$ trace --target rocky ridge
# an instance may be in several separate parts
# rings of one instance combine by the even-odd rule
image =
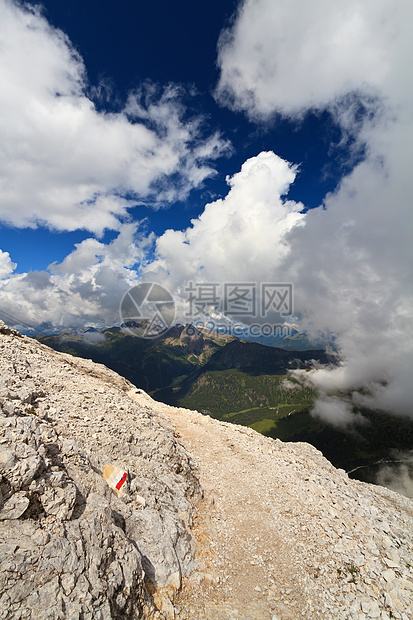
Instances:
[[[219,422],[201,414],[160,404],[102,365],[55,352],[0,323],[0,619],[91,619],[180,618],[184,620],[283,620],[301,618],[360,620],[372,618],[410,620],[413,616],[413,502],[389,490],[349,479],[345,472],[334,468],[317,450],[305,443],[287,444],[264,437],[247,428]],[[129,475],[118,495],[101,476],[106,464],[122,467]]]
[[[156,606],[171,616],[170,595],[181,586],[181,578],[195,566],[190,529],[194,504],[201,494],[190,456],[175,438],[169,421],[145,405],[137,405],[128,394],[134,386],[105,367],[56,352],[2,325],[0,336],[0,492],[0,618],[34,618],[91,619],[152,617]],[[119,496],[111,490],[101,475],[105,464],[116,464],[128,471],[128,479]]]

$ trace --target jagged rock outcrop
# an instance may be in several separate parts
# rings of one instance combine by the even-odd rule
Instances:
[[[192,352],[196,354],[196,355],[200,355],[204,349],[205,344],[205,340],[204,336],[201,331],[189,324],[186,324],[180,335],[180,341],[181,345],[185,347],[188,352]]]
[[[159,404],[106,367],[53,351],[0,323],[0,619],[109,619],[162,618],[188,620],[367,620],[371,618],[409,620],[413,617],[413,502],[389,490],[349,479],[344,471],[335,469],[315,448],[306,444],[289,444],[263,437],[250,429],[220,422],[202,414]],[[119,492],[112,490],[103,477],[108,464],[128,473]]]
[[[3,324],[0,328],[0,587],[0,618],[28,618],[97,619],[150,617],[153,610],[152,594],[157,591],[157,602],[167,617],[171,612],[168,595],[180,587],[182,578],[193,567],[194,549],[190,529],[194,502],[201,494],[190,456],[176,440],[166,419],[133,401],[127,393],[135,389],[127,381],[102,366],[55,352],[11,330]],[[111,490],[101,475],[107,463],[121,465],[129,474],[119,496]]]

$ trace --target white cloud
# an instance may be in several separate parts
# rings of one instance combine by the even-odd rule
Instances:
[[[354,417],[351,404],[340,398],[324,396],[324,397],[318,399],[313,410],[314,415],[319,417],[326,422],[338,427],[344,428],[351,425],[354,421]],[[358,417],[359,422],[363,420],[360,415]]]
[[[141,277],[147,280],[160,281],[175,293],[190,279],[198,281],[247,281],[259,282],[271,276],[289,254],[286,236],[295,226],[301,225],[304,216],[300,212],[303,205],[287,200],[285,196],[296,175],[296,168],[271,152],[264,152],[245,162],[240,172],[227,179],[230,188],[227,196],[206,206],[205,210],[186,231],[169,230],[157,239],[136,224],[122,224],[118,237],[107,245],[94,238],[84,239],[61,263],[49,265],[48,272],[32,272],[25,274],[16,274],[0,285],[0,308],[30,324],[37,325],[42,322],[73,326],[88,322],[111,323],[118,320],[119,303],[125,291]],[[5,267],[11,266],[10,257],[6,256]],[[155,261],[149,258],[155,246]],[[189,311],[186,304],[180,308]]]
[[[325,394],[315,410],[321,415],[326,412],[325,402],[346,421],[350,405],[389,410],[405,415],[412,415],[413,389],[408,370],[413,365],[413,298],[411,286],[413,279],[413,245],[410,238],[413,227],[411,162],[413,158],[413,75],[409,66],[413,51],[413,41],[410,31],[413,13],[413,6],[409,1],[371,0],[362,3],[319,0],[311,3],[301,0],[288,3],[271,0],[245,0],[231,29],[222,35],[219,51],[221,76],[217,91],[221,101],[244,111],[253,119],[265,119],[277,113],[291,117],[304,115],[309,109],[329,108],[345,132],[365,148],[365,158],[319,208],[308,212],[302,226],[293,228],[286,239],[290,258],[283,271],[295,283],[295,306],[312,335],[334,335],[343,363],[335,369],[319,370],[309,373],[313,382]],[[333,401],[336,395],[344,397],[342,409]]]
[[[178,102],[176,89],[169,87],[157,103],[146,93],[145,106],[131,94],[127,108],[119,113],[99,113],[86,94],[87,81],[82,59],[62,32],[51,27],[38,10],[9,0],[0,0],[0,81],[2,85],[0,99],[0,221],[22,227],[44,225],[60,230],[84,228],[100,234],[106,228],[117,229],[128,208],[143,199],[156,203],[165,199],[180,199],[214,172],[208,161],[224,153],[229,145],[217,135],[204,139],[199,120],[183,121],[183,107]],[[166,181],[168,175],[178,175],[176,187],[171,189]],[[142,109],[141,119],[135,119],[132,115],[134,103]],[[126,194],[133,195],[129,201],[125,199]],[[203,149],[197,144],[202,137]]]
[[[4,279],[11,275],[15,268],[16,268],[17,264],[12,262],[9,253],[4,251],[0,250],[0,280]]]
[[[410,29],[413,7],[408,0],[393,2],[389,0],[350,0],[345,3],[338,0],[294,0],[288,3],[277,0],[245,0],[241,5],[235,22],[231,28],[223,32],[220,37],[218,61],[221,71],[217,92],[219,99],[235,108],[244,110],[253,118],[266,118],[276,111],[288,115],[300,114],[310,108],[322,108],[337,98],[342,97],[353,91],[365,90],[369,93],[376,94],[385,88],[400,89],[400,77],[409,79],[409,55],[403,56],[410,48]]]
[[[45,271],[16,274],[0,283],[0,306],[4,312],[17,317],[27,324],[37,326],[43,323],[50,323],[54,326],[82,327],[87,323],[111,324],[119,320],[119,306],[122,296],[138,278],[136,264],[145,264],[145,256],[154,239],[153,235],[148,236],[144,230],[138,230],[138,224],[126,224],[121,226],[118,236],[108,245],[91,238],[87,239],[76,245],[75,250],[60,263],[49,266],[50,273]]]
[[[304,219],[300,212],[303,205],[283,198],[296,176],[296,168],[271,152],[264,152],[244,162],[240,172],[227,179],[230,189],[226,197],[209,204],[198,218],[191,221],[192,226],[184,231],[167,230],[157,241],[158,260],[149,267],[148,274],[169,272],[169,286],[181,285],[184,280],[217,281],[262,281],[272,273],[289,252],[285,239],[286,234]]]

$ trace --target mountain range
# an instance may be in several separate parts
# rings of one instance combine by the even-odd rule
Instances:
[[[112,370],[87,360],[60,353],[19,333],[0,322],[0,546],[1,552],[0,609],[2,618],[36,620],[66,619],[219,620],[226,618],[305,618],[329,620],[412,618],[413,501],[386,488],[361,483],[335,467],[314,447],[302,442],[287,443],[267,437],[243,426],[224,423],[202,413],[159,403]],[[244,351],[240,366],[227,370],[255,378],[242,370],[251,361]],[[225,348],[234,343],[228,342],[215,352],[226,358]]]
[[[350,429],[333,427],[310,413],[317,395],[315,390],[301,385],[288,374],[290,370],[298,368],[309,370],[314,364],[335,364],[337,359],[321,349],[292,351],[241,340],[233,336],[196,328],[191,325],[175,325],[167,334],[154,340],[144,339],[127,334],[120,326],[100,330],[93,327],[83,332],[36,337],[43,343],[57,350],[101,363],[125,377],[136,386],[145,390],[155,399],[166,404],[197,410],[214,418],[250,427],[265,435],[287,441],[305,441],[315,446],[336,466],[344,469],[359,479],[375,483],[385,461],[390,469],[406,468],[412,474],[413,422],[407,418],[396,418],[388,413],[360,409],[358,423]]]

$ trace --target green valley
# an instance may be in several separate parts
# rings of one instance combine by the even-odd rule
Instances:
[[[396,418],[386,413],[360,410],[358,422],[350,428],[337,428],[310,414],[317,395],[314,389],[300,385],[287,371],[297,368],[309,369],[315,364],[336,363],[323,350],[293,351],[240,340],[234,337],[188,326],[176,325],[163,337],[153,340],[147,340],[126,334],[118,327],[81,333],[37,337],[40,341],[60,351],[87,358],[106,365],[149,393],[155,399],[170,405],[193,409],[220,420],[250,427],[263,434],[286,441],[305,441],[315,446],[336,466],[353,472],[353,476],[374,483],[378,469],[384,461],[397,462],[400,454],[405,454],[413,448],[413,422],[406,418]]]

